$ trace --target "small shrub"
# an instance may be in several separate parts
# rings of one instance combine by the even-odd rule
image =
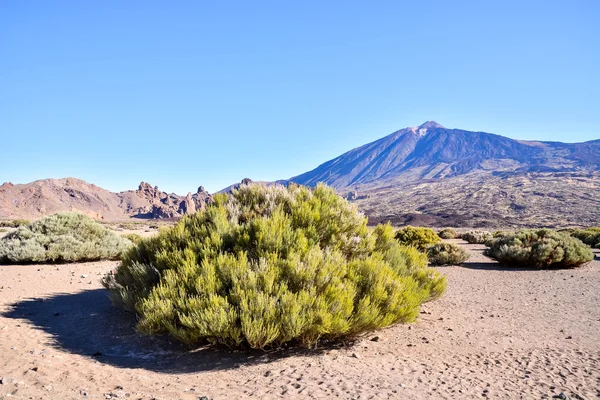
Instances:
[[[484,244],[489,241],[493,239],[493,235],[487,231],[482,231],[476,230],[474,231],[469,231],[462,234],[461,238],[471,244]]]
[[[138,244],[144,239],[141,235],[134,233],[128,233],[130,234],[121,235],[125,238],[131,241],[132,243],[137,245]]]
[[[0,227],[16,228],[22,226],[28,225],[30,223],[28,220],[22,219],[16,219],[12,220],[6,220],[0,221]]]
[[[440,237],[436,233],[433,229],[421,227],[406,226],[406,227],[400,229],[396,232],[395,237],[401,245],[412,246],[422,251],[426,251],[428,246],[437,243],[441,241]]]
[[[24,263],[89,261],[104,259],[116,259],[131,246],[131,242],[112,233],[89,217],[81,214],[67,212],[47,216],[27,225],[22,225],[14,231],[0,239],[0,262]]]
[[[464,249],[453,243],[438,243],[431,246],[427,249],[427,254],[431,265],[441,266],[442,265],[458,265],[463,263],[469,258],[469,254]]]
[[[0,233],[4,233],[7,232],[7,229],[1,228],[0,229]]]
[[[438,232],[438,236],[443,239],[454,239],[458,237],[458,235],[456,231],[454,229],[450,228],[446,228]]]
[[[580,240],[587,245],[591,247],[595,247],[596,245],[600,243],[600,227],[590,227],[592,228],[580,229],[576,229],[571,232],[571,236],[572,236]]]
[[[281,186],[242,185],[231,194],[218,194],[206,209],[184,217],[173,226],[161,229],[158,235],[143,240],[126,254],[116,272],[106,276],[103,282],[114,302],[138,314],[138,331],[150,334],[167,333],[192,346],[208,342],[237,347],[266,348],[288,343],[311,347],[320,340],[333,340],[349,337],[392,324],[412,321],[418,316],[420,303],[439,297],[445,291],[446,279],[427,266],[427,257],[413,248],[401,246],[394,240],[392,227],[384,224],[369,230],[365,217],[327,186],[319,185],[313,190],[295,185]]]
[[[571,235],[575,232],[579,230],[580,229],[572,228],[560,228],[562,229],[558,229],[557,232],[564,233]]]
[[[21,226],[26,226],[30,224],[30,221],[23,219],[16,219],[12,221],[12,223],[13,227],[17,228]]]
[[[579,266],[592,260],[594,254],[582,242],[566,234],[546,229],[537,230],[523,230],[497,238],[490,242],[485,252],[486,255],[508,266],[518,266],[542,268],[567,268]]]

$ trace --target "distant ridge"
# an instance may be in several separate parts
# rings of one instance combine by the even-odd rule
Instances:
[[[208,202],[213,201],[211,196],[201,185],[196,193],[185,196],[180,196],[163,192],[143,181],[137,189],[118,193],[112,192],[76,178],[38,180],[27,184],[19,184],[5,183],[0,186],[0,219],[6,219],[19,218],[34,219],[50,214],[63,211],[74,211],[89,215],[96,219],[113,220],[122,220],[130,218],[176,218],[205,207]]]

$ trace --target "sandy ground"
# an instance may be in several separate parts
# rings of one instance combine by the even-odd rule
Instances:
[[[600,254],[596,253],[596,260],[580,269],[546,271],[505,269],[481,255],[483,246],[462,244],[474,255],[463,267],[438,268],[448,277],[448,292],[442,299],[425,305],[417,323],[392,327],[372,334],[353,345],[310,351],[287,351],[267,354],[262,352],[244,353],[206,347],[192,352],[166,339],[139,336],[133,329],[134,317],[112,306],[99,282],[103,274],[117,264],[109,262],[62,265],[0,266],[0,399],[95,399],[118,398],[145,399],[197,399],[204,395],[214,399],[274,398],[418,399],[458,399],[479,398],[502,399],[549,399],[562,393],[573,399],[600,399]]]

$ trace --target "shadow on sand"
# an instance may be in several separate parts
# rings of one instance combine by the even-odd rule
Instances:
[[[165,337],[151,337],[138,334],[135,330],[135,317],[131,314],[112,306],[105,290],[97,289],[71,294],[59,294],[46,298],[24,300],[12,305],[10,309],[2,313],[3,317],[29,321],[35,328],[43,330],[52,336],[55,348],[89,357],[103,363],[125,368],[139,368],[166,373],[183,373],[216,370],[234,369],[246,365],[266,363],[290,356],[307,354],[315,352],[302,349],[285,349],[277,352],[251,351],[234,351],[213,346],[207,346],[191,351],[186,347]]]
[[[484,270],[507,271],[530,271],[537,269],[532,267],[531,268],[523,267],[508,267],[498,263],[499,262],[491,261],[489,262],[464,262],[461,266],[465,268],[473,269],[478,270]]]

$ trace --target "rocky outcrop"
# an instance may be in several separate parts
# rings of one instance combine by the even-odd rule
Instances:
[[[135,217],[146,218],[163,219],[178,218],[184,215],[193,213],[205,209],[206,205],[212,202],[212,196],[205,190],[203,186],[199,187],[197,192],[193,194],[190,192],[185,196],[179,196],[175,194],[169,194],[158,189],[157,185],[153,187],[148,183],[142,182],[135,193],[150,203],[151,209],[145,208],[140,209]]]

